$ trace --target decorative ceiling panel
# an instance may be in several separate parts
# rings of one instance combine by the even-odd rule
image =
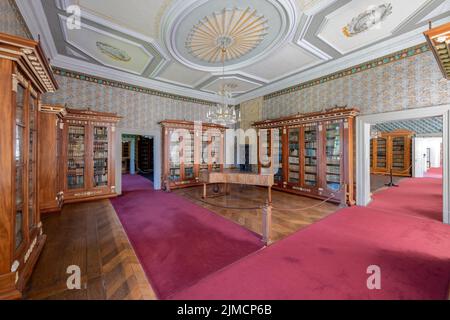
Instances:
[[[81,30],[71,30],[63,27],[66,42],[70,44],[87,55],[105,65],[122,70],[140,75],[142,75],[145,70],[154,58],[145,48],[138,44],[123,38],[118,37],[104,31],[83,23]],[[67,19],[61,16],[61,24],[65,27]]]
[[[395,29],[403,22],[407,20],[424,5],[427,5],[428,0],[360,0],[349,2],[326,16],[319,32],[317,36],[342,54],[345,54],[392,35]]]
[[[407,48],[424,43],[422,34],[429,20],[450,20],[450,0],[126,0],[16,0],[20,9],[28,24],[36,28],[34,35],[45,35],[44,44],[55,66],[66,69],[73,65],[74,70],[85,73],[95,70],[94,76],[113,79],[124,78],[133,83],[176,94],[183,93],[192,98],[219,100],[218,96],[211,93],[222,73],[222,47],[226,46],[225,61],[225,78],[236,80],[234,102],[239,103],[257,95],[262,96],[330,73],[330,66],[340,66],[333,72],[389,54],[385,49],[395,43],[397,52],[404,41],[408,40]],[[68,29],[65,21],[74,14],[65,10],[71,5],[78,5],[81,10],[82,29]]]

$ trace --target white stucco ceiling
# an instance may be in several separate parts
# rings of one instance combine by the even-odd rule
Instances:
[[[369,59],[386,54],[389,49],[424,42],[421,32],[427,28],[428,21],[450,21],[450,0],[125,0],[17,0],[18,5],[33,33],[45,36],[44,46],[55,66],[146,86],[151,88],[208,100],[218,100],[214,93],[220,87],[222,70],[221,59],[212,59],[205,45],[217,46],[217,39],[223,36],[234,50],[226,62],[225,81],[233,91],[236,102],[277,90],[284,86],[293,85],[307,76],[320,76],[331,72],[326,66],[340,66],[363,59]],[[390,4],[393,10],[379,23],[365,30],[361,18],[365,12],[365,19],[377,19],[376,13],[371,16],[367,14],[374,8]],[[72,15],[65,10],[72,5],[78,5],[81,9],[82,29],[70,30],[65,20]],[[356,26],[358,32],[350,36],[342,30]],[[202,45],[201,54],[197,54],[198,45]]]

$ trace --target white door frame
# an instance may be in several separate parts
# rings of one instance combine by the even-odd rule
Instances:
[[[144,130],[140,129],[116,128],[115,146],[116,154],[115,153],[116,163],[116,192],[120,195],[122,192],[122,161],[121,163],[122,155],[122,135],[134,135],[149,136],[153,137],[154,149],[154,177],[153,186],[155,190],[160,190],[161,188],[161,134],[160,130]]]
[[[416,119],[427,117],[442,116],[443,118],[443,185],[443,222],[450,225],[450,210],[449,206],[450,192],[449,185],[450,187],[450,145],[450,105],[443,105],[441,106],[421,108],[359,116],[356,119],[356,175],[357,197],[357,205],[366,206],[371,202],[370,177],[370,126],[389,121]]]

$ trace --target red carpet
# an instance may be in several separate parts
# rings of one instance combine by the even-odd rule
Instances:
[[[410,178],[401,180],[399,188],[392,188],[373,194],[373,200],[369,208],[377,209],[394,213],[398,213],[430,219],[438,221],[442,221],[443,201],[442,197],[443,187],[442,180],[431,178]]]
[[[432,219],[416,217],[434,217],[440,215],[439,185],[434,179],[405,179],[398,190],[389,189],[377,194],[370,208],[355,207],[344,209],[313,225],[210,276],[191,287],[174,295],[172,299],[191,299],[195,300],[212,299],[446,299],[450,276],[450,227]],[[366,272],[369,265],[378,265],[381,269],[381,290],[368,290],[366,283],[368,276]],[[381,211],[375,208],[387,209],[389,204],[389,212]],[[430,204],[437,211],[432,214]],[[413,213],[407,211],[414,209]]]
[[[156,293],[160,299],[166,299],[172,294],[195,283],[210,274],[264,247],[259,236],[225,219],[174,194],[151,190],[151,183],[145,178],[138,176],[123,176],[123,196],[111,200],[116,211],[150,281]]]
[[[430,168],[425,175],[425,177],[429,178],[442,179],[443,177],[443,168],[441,167],[439,168]]]

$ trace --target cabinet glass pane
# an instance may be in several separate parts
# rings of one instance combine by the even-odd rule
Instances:
[[[68,129],[68,170],[67,177],[68,189],[81,189],[85,187],[85,126],[78,126],[70,125]]]
[[[374,140],[373,138],[370,142],[370,166],[372,169],[373,165],[373,155],[374,149],[373,151],[374,147]]]
[[[304,179],[305,185],[313,187],[317,186],[318,179],[317,178],[318,173],[317,166],[317,157],[318,141],[317,126],[316,125],[312,126],[304,127]]]
[[[25,95],[25,88],[21,85],[19,84],[17,89],[16,96],[16,123],[19,124],[24,124],[24,117],[25,109],[24,111]]]
[[[221,138],[220,133],[213,133],[211,137],[211,155],[212,171],[215,172],[220,172],[221,170],[220,162],[221,160]]]
[[[278,139],[278,143],[277,147],[275,144],[274,153],[274,159],[278,159],[278,169],[275,173],[274,180],[278,183],[283,181],[283,160],[282,145],[283,129],[278,129],[277,132],[273,131],[274,134],[273,141],[277,141]]]
[[[108,185],[108,148],[109,144],[108,129],[107,127],[101,127],[95,126],[93,132],[94,136],[93,145],[94,167],[94,187],[102,187]]]
[[[334,123],[326,126],[326,180],[327,188],[331,190],[336,191],[340,190],[341,186],[341,142],[340,123]]]
[[[181,138],[178,133],[173,132],[170,134],[169,153],[169,179],[174,181],[176,180],[180,180],[181,175],[180,170],[180,144]]]
[[[380,168],[387,168],[387,140],[384,138],[378,138],[377,141],[377,167]]]
[[[22,210],[18,210],[16,211],[15,222],[15,249],[18,249],[22,243],[24,238],[23,227],[23,212]]]
[[[201,151],[200,168],[200,172],[204,171],[208,171],[208,153],[209,141],[208,134],[205,132],[202,133],[201,147]]]
[[[15,184],[16,210],[15,217],[14,236],[16,249],[20,247],[24,239],[23,219],[24,217],[24,189],[25,185],[24,176],[24,148],[25,128],[24,124],[25,108],[24,104],[25,90],[20,84],[16,94],[16,108],[15,112],[16,116],[15,139],[15,163],[16,167]]]
[[[184,168],[184,178],[189,180],[194,179],[194,133],[190,132],[184,136],[183,154]]]
[[[403,137],[394,137],[392,141],[392,165],[394,170],[404,170],[405,168],[405,138]]]
[[[260,131],[260,157],[261,165],[262,169],[266,169],[271,167],[271,133],[270,129],[263,129],[261,130]],[[270,172],[267,170],[263,170],[263,174],[266,172]]]
[[[300,152],[299,143],[300,129],[297,128],[289,130],[289,135],[288,139],[289,141],[289,171],[288,182],[291,183],[298,184],[300,179],[300,160],[299,162]]]
[[[29,157],[28,180],[28,224],[29,228],[35,227],[36,203],[36,163],[36,136],[37,138],[36,125],[37,101],[34,97],[30,95],[29,114]]]

